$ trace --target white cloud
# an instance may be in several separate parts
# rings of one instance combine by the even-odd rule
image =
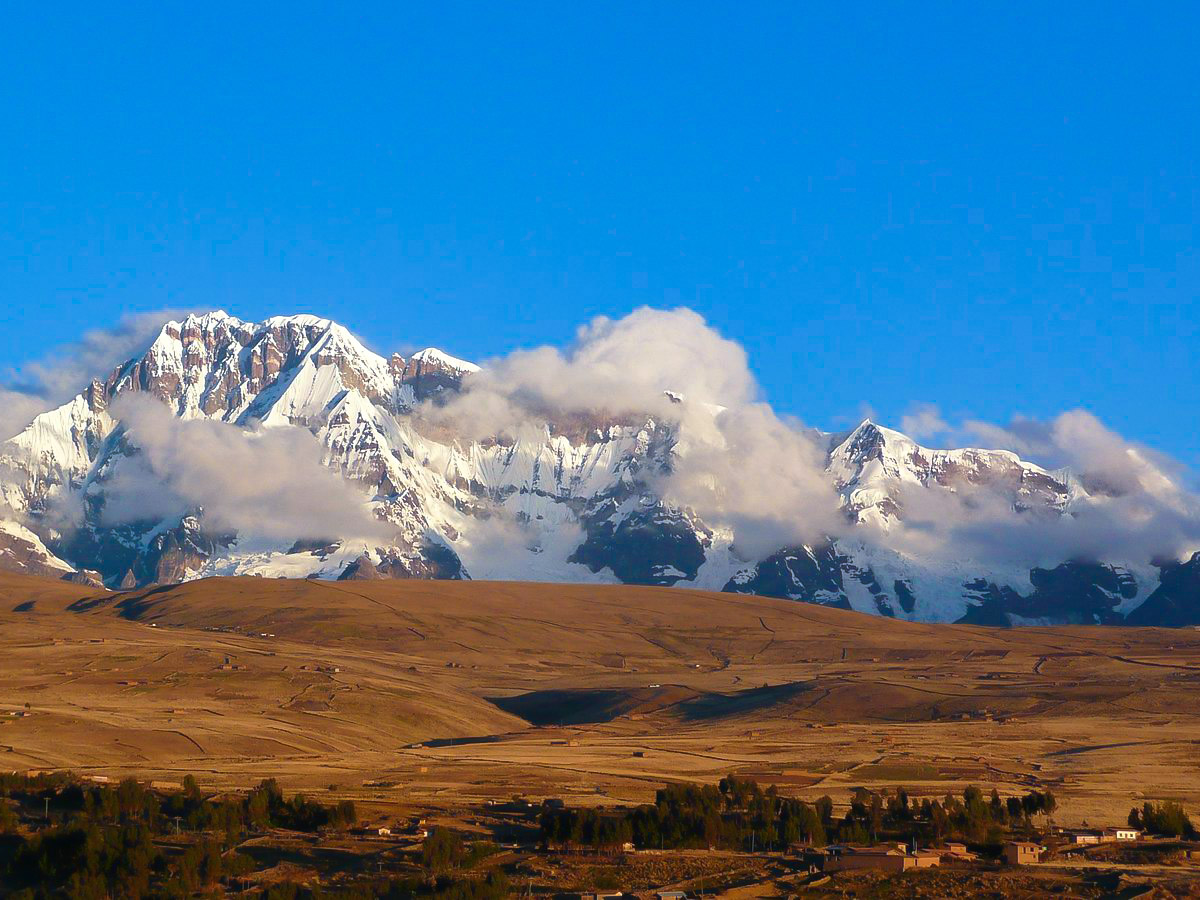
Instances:
[[[127,429],[127,439],[142,452],[118,462],[106,486],[102,523],[108,525],[142,519],[156,519],[202,508],[207,526],[267,539],[386,538],[390,530],[372,514],[365,496],[339,474],[322,464],[322,447],[308,431],[300,428],[270,428],[248,429],[209,420],[179,420],[164,405],[144,395],[121,395],[111,409]]]
[[[696,312],[686,309],[662,310],[642,308],[619,320],[599,317],[578,329],[575,341],[566,350],[544,346],[487,361],[482,370],[469,379],[467,390],[441,408],[430,407],[426,413],[443,421],[450,421],[478,437],[510,432],[517,422],[542,422],[565,413],[622,415],[635,414],[677,415],[665,391],[681,392],[692,402],[727,406],[751,401],[759,390],[748,368],[745,350],[737,343],[720,336]]]
[[[480,373],[468,380],[463,393],[442,407],[429,406],[426,413],[472,436],[513,435],[521,428],[537,428],[566,414],[590,414],[597,418],[649,416],[678,423],[680,439],[670,473],[656,480],[655,486],[669,502],[690,506],[712,526],[731,528],[740,551],[749,555],[767,554],[787,544],[820,539],[839,523],[835,495],[823,475],[824,453],[800,424],[782,419],[758,399],[761,391],[749,368],[744,348],[719,334],[691,309],[640,309],[621,319],[598,318],[578,330],[575,342],[565,351],[545,346],[489,361]]]
[[[598,318],[580,328],[568,348],[540,347],[488,361],[481,371],[467,379],[463,393],[423,405],[420,414],[450,428],[444,435],[465,438],[511,437],[566,421],[600,425],[616,420],[638,423],[647,416],[677,424],[678,441],[667,472],[651,477],[653,487],[670,503],[691,508],[711,527],[732,530],[736,548],[748,558],[848,532],[825,467],[825,446],[798,422],[777,414],[764,402],[742,346],[718,333],[694,310],[641,308],[620,319]],[[914,555],[1052,565],[1072,556],[1129,559],[1182,554],[1200,545],[1200,503],[1184,486],[1184,472],[1168,459],[1124,438],[1084,410],[1070,410],[1048,421],[1017,417],[1004,426],[973,420],[951,426],[934,405],[918,405],[902,418],[901,428],[918,440],[938,439],[1011,450],[1048,469],[1068,469],[1090,496],[1077,498],[1068,517],[1015,508],[1012,497],[989,486],[963,484],[950,491],[929,485],[903,491],[904,521],[884,535],[860,530],[856,535]],[[146,397],[126,397],[113,405],[141,454],[120,461],[108,475],[106,523],[173,516],[200,506],[212,526],[270,538],[386,537],[359,490],[321,464],[321,447],[305,429],[242,429],[203,420],[183,422]],[[77,344],[22,370],[20,383],[0,395],[0,424],[15,431],[42,408],[61,402],[148,344],[169,312],[128,317],[114,330],[89,332]],[[478,533],[473,551],[482,569],[501,571],[509,558],[534,557],[529,530],[497,520]]]
[[[147,348],[166,321],[186,315],[186,310],[164,309],[151,312],[125,314],[114,327],[88,330],[77,342],[58,348],[46,356],[8,372],[0,385],[0,441],[21,431],[36,415],[62,404],[83,390],[93,378],[105,379],[116,367]]]
[[[889,544],[912,554],[970,558],[1007,564],[1052,566],[1067,559],[1122,560],[1145,563],[1157,557],[1181,559],[1200,547],[1200,500],[1184,487],[1182,470],[1172,461],[1117,434],[1084,409],[1074,409],[1045,422],[1018,416],[1005,427],[973,420],[947,431],[993,448],[1009,450],[1050,471],[1064,470],[1084,491],[1075,495],[1066,516],[1045,510],[1018,508],[1006,493],[986,486],[958,484],[953,492],[928,485],[903,491],[901,499],[906,518],[885,537]]]
[[[845,522],[838,510],[838,499],[824,470],[825,453],[799,424],[782,420],[767,404],[754,403],[728,408],[715,417],[715,429],[696,414],[683,419],[682,440],[673,470],[658,487],[669,501],[692,508],[710,525],[731,528],[736,550],[747,559],[759,558],[786,546],[815,543],[845,527]]]
[[[943,419],[937,406],[933,404],[919,404],[901,418],[901,431],[918,441],[930,440],[948,432],[950,428]]]

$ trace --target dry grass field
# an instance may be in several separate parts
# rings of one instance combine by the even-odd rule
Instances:
[[[463,809],[494,798],[562,796],[572,804],[645,802],[665,780],[713,781],[732,771],[803,797],[831,794],[840,804],[854,787],[905,786],[915,795],[942,795],[972,782],[1010,792],[1049,787],[1059,796],[1061,823],[1123,821],[1130,806],[1147,798],[1174,798],[1200,806],[1200,631],[1109,628],[992,629],[911,624],[771,599],[668,589],[473,582],[346,582],[222,579],[122,593],[18,576],[0,576],[0,769],[57,769],[176,782],[189,772],[211,786],[243,787],[273,775],[289,790],[330,788],[378,814]]]

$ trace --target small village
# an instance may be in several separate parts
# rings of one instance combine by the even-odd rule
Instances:
[[[0,776],[0,882],[12,896],[35,897],[80,885],[80,865],[91,882],[121,896],[158,896],[177,887],[264,898],[323,897],[498,897],[515,895],[582,898],[651,897],[669,900],[706,896],[858,896],[869,887],[873,896],[940,896],[966,885],[1111,897],[1114,884],[1129,889],[1173,879],[1200,889],[1200,843],[1184,810],[1168,802],[1131,810],[1130,823],[1078,828],[1057,825],[1053,798],[1041,793],[987,800],[979,789],[967,787],[962,800],[857,794],[846,807],[782,797],[774,789],[729,776],[718,786],[666,785],[653,806],[575,810],[557,797],[513,799],[415,814],[357,810],[352,802],[287,796],[270,780],[249,793],[205,791],[190,775],[181,781],[148,781],[31,770]],[[75,835],[113,844],[108,862],[74,860],[67,848]],[[131,839],[142,869],[131,871]]]

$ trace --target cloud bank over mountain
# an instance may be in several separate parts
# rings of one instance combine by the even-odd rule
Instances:
[[[478,438],[511,432],[515,425],[539,431],[563,414],[651,415],[678,423],[680,438],[669,472],[660,473],[653,483],[667,501],[693,508],[702,518],[730,526],[736,545],[753,555],[769,552],[783,544],[816,540],[838,529],[838,499],[823,472],[825,452],[818,435],[795,421],[782,419],[761,398],[761,390],[750,370],[744,348],[719,334],[691,309],[638,309],[618,321],[601,316],[579,328],[574,343],[564,350],[546,346],[488,361],[480,372],[465,381],[461,393],[428,414]]]
[[[385,541],[393,531],[372,514],[364,494],[323,463],[321,446],[306,429],[245,427],[205,420],[179,420],[161,402],[145,396],[120,396],[109,409],[126,429],[125,439],[140,452],[120,458],[109,475],[100,523],[108,526],[182,516],[199,507],[214,529],[278,540],[328,540],[333,536]]]
[[[0,441],[20,432],[37,414],[63,403],[83,389],[92,378],[103,378],[118,364],[146,350],[165,322],[184,316],[188,310],[164,308],[156,311],[124,314],[114,326],[89,329],[76,342],[59,348],[14,370],[10,367],[0,382]]]
[[[579,328],[574,344],[565,349],[546,346],[488,361],[481,372],[464,383],[463,392],[429,414],[475,437],[495,436],[518,427],[539,429],[565,412],[649,413],[679,422],[681,439],[670,470],[655,482],[664,499],[692,508],[706,521],[730,526],[736,546],[755,557],[785,545],[847,535],[849,526],[825,470],[827,438],[793,418],[780,416],[763,401],[743,347],[721,335],[691,309],[641,309],[617,321],[602,316]],[[1179,465],[1120,436],[1084,409],[1068,410],[1048,422],[1016,417],[1007,427],[973,420],[951,427],[934,404],[919,404],[901,419],[901,430],[918,439],[956,440],[1012,451],[1047,470],[1069,470],[1096,499],[1066,516],[1042,517],[968,483],[943,492],[908,486],[900,499],[907,513],[903,522],[874,537],[924,553],[956,555],[965,543],[983,560],[1101,558],[1117,546],[1141,556],[1179,558],[1200,546],[1200,506],[1184,486]]]
[[[110,585],[221,574],[346,575],[626,581],[750,591],[923,619],[1112,621],[1155,596],[1160,565],[1183,565],[1200,546],[1200,509],[1184,468],[1120,436],[1084,410],[1069,410],[1048,421],[950,422],[934,404],[915,405],[901,424],[912,436],[867,421],[844,433],[827,433],[771,409],[743,350],[690,309],[642,309],[618,319],[600,317],[581,326],[569,346],[526,349],[475,366],[430,347],[410,356],[380,357],[338,324],[307,314],[246,323],[222,312],[188,316],[147,331],[148,318],[130,319],[111,332],[90,332],[72,352],[25,369],[35,375],[11,390],[57,405],[0,447],[0,492],[25,556],[56,554],[50,569],[95,568]]]

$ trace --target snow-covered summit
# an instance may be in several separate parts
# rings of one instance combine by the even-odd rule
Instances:
[[[936,487],[950,491],[971,487],[986,487],[1004,495],[1011,503],[1062,510],[1070,491],[1068,485],[1037,465],[1023,460],[1010,451],[969,448],[939,450],[923,447],[904,434],[866,419],[846,435],[835,437],[829,458],[828,469],[848,514],[859,523],[870,523],[886,529],[891,521],[902,515],[902,495],[906,487]]]
[[[353,569],[391,577],[475,577],[575,581],[599,580],[749,591],[916,619],[990,621],[1110,621],[1139,606],[1155,588],[1156,572],[1137,559],[1045,569],[923,556],[899,541],[919,500],[986,497],[991,505],[1054,519],[1113,490],[1089,473],[1050,472],[1008,451],[977,448],[933,449],[867,419],[845,434],[813,437],[826,442],[825,472],[848,522],[845,532],[808,547],[784,546],[762,560],[740,557],[729,522],[708,521],[667,501],[660,480],[689,450],[677,424],[657,416],[613,418],[577,412],[511,436],[474,440],[422,409],[470,387],[478,366],[434,348],[382,357],[333,320],[306,314],[247,322],[218,309],[165,323],[145,350],[83,388],[74,399],[35,418],[20,434],[0,445],[1,560],[20,561],[27,571],[96,570],[111,587],[225,574],[338,577],[365,554],[370,563]],[[214,530],[198,507],[147,514],[146,522],[108,516],[139,471],[137,436],[121,420],[131,395],[149,395],[167,407],[181,423],[211,422],[269,437],[296,428],[315,439],[321,462],[344,477],[382,528],[375,539],[334,531],[313,542],[311,521],[295,539]],[[688,384],[665,395],[686,412]],[[1172,597],[1154,608],[1174,609]]]
[[[429,363],[466,373],[474,373],[480,371],[480,367],[473,363],[451,356],[436,348],[430,347],[417,352],[412,355],[412,360],[424,363]]]

